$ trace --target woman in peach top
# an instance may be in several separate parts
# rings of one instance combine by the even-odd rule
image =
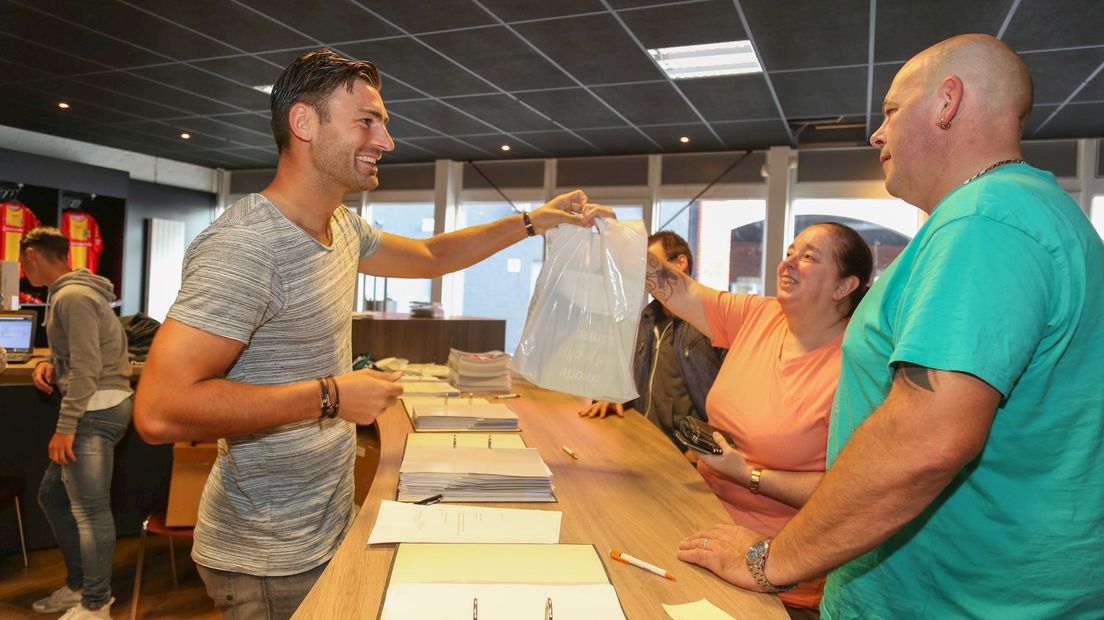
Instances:
[[[709,423],[732,434],[735,450],[720,441],[724,452],[721,456],[701,456],[698,467],[703,477],[724,504],[734,522],[772,538],[805,502],[824,473],[829,416],[838,378],[843,332],[853,311],[867,289],[873,265],[869,248],[855,230],[837,223],[821,223],[806,228],[792,243],[777,270],[778,293],[776,298],[723,292],[707,288],[666,265],[659,256],[650,255],[646,285],[653,296],[712,340],[715,346],[729,349],[706,403]],[[818,608],[823,588],[823,578],[779,594],[792,616],[809,617]]]

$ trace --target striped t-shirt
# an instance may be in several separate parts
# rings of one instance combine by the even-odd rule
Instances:
[[[193,242],[185,255],[182,288],[168,316],[186,325],[246,344],[240,356],[228,371],[227,380],[260,385],[288,384],[351,371],[351,316],[358,262],[377,251],[381,235],[358,216],[339,206],[331,217],[332,247],[324,246],[282,215],[263,195],[253,193],[234,204]],[[198,564],[215,569],[261,576],[288,576],[315,568],[332,556],[351,522],[355,447],[355,425],[339,418],[296,422],[258,433],[220,439],[217,459],[202,495],[192,555]]]

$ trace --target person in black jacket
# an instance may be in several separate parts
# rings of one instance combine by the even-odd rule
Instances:
[[[589,409],[580,412],[581,416],[602,418],[612,412],[622,417],[626,405],[638,411],[659,428],[681,449],[686,449],[673,435],[678,423],[687,415],[706,421],[706,398],[724,358],[724,350],[712,347],[710,340],[688,323],[674,316],[656,299],[642,310],[634,357],[634,377],[639,396],[625,405],[600,401],[593,403]],[[669,262],[689,274],[693,273],[693,256],[688,244],[681,236],[669,231],[662,231],[649,236],[649,251],[666,255]],[[684,450],[688,458],[694,461],[692,451]]]

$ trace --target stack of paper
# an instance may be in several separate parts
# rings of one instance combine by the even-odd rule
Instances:
[[[416,431],[518,431],[518,416],[512,412],[504,404],[479,403],[462,400],[451,400],[447,402],[420,402],[411,406],[411,419]]]
[[[398,383],[403,387],[403,397],[438,396],[460,396],[460,391],[452,385],[443,381],[426,380],[416,377],[408,378],[403,376]]]
[[[551,502],[556,500],[552,494],[551,472],[536,450],[531,448],[445,446],[439,445],[415,445],[408,441],[399,474],[398,501],[417,501],[440,494],[445,502]]]
[[[538,543],[553,544],[558,542],[562,515],[560,511],[531,510],[436,504],[426,506],[383,500],[367,544],[404,542],[461,543]]]
[[[585,618],[589,620],[625,620],[625,615],[596,550],[591,545],[459,544],[401,544],[397,550],[381,614],[382,620],[440,620],[478,618],[482,620],[515,620],[519,618]]]
[[[466,352],[451,348],[448,360],[449,376],[449,381],[463,391],[500,393],[509,391],[510,387],[507,366],[510,356],[500,351],[492,351],[481,353]]]

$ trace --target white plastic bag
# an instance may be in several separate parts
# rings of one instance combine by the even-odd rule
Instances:
[[[622,403],[637,397],[632,371],[632,355],[645,294],[644,283],[647,249],[647,239],[640,221],[626,222],[597,219],[597,230],[564,224],[546,232],[547,255],[536,284],[519,344],[509,367],[540,387],[594,399]]]

